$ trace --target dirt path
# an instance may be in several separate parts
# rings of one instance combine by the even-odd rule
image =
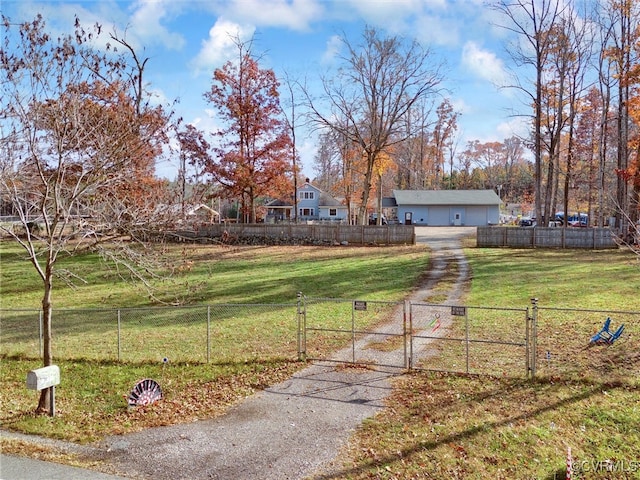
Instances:
[[[385,399],[391,392],[393,378],[403,373],[401,369],[379,367],[375,370],[336,368],[334,364],[318,363],[300,371],[290,379],[254,395],[232,409],[226,415],[212,420],[152,429],[128,435],[109,437],[99,447],[105,460],[112,465],[120,475],[161,480],[197,479],[300,479],[312,477],[337,478],[341,476],[341,465],[335,462],[339,451],[362,421],[383,408]],[[457,277],[445,303],[453,303],[461,296],[468,274],[459,239],[474,232],[468,228],[420,228],[416,230],[418,243],[427,243],[432,249],[431,269],[426,284],[407,299],[420,302],[445,274],[452,263],[456,264]],[[384,355],[403,355],[399,350]],[[401,360],[391,358],[390,364]]]

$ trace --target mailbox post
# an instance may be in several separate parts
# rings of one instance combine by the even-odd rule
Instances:
[[[55,386],[60,383],[60,368],[56,365],[52,365],[30,371],[27,374],[26,384],[28,389],[39,391],[48,388],[50,389],[50,416],[55,416]]]

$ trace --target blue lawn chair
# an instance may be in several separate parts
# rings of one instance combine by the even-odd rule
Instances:
[[[611,321],[611,320],[608,316],[602,328],[598,333],[591,337],[590,344],[605,344],[609,345],[614,343],[620,336],[623,333],[625,325],[623,324],[613,333],[609,330]]]

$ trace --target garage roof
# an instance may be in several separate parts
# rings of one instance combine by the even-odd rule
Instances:
[[[411,205],[498,205],[502,202],[494,190],[394,190],[393,192],[398,206]]]

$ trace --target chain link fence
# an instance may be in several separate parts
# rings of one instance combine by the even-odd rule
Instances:
[[[99,360],[129,362],[156,362],[166,360],[173,362],[236,362],[256,358],[295,357],[297,350],[295,339],[297,326],[298,303],[285,304],[219,304],[206,306],[108,309],[80,309],[54,310],[52,317],[52,353],[54,358]],[[37,310],[0,310],[0,355],[40,358],[42,354],[42,313]]]
[[[536,318],[536,361],[535,370],[537,376],[587,379],[608,382],[615,382],[622,379],[631,379],[640,383],[640,311],[597,310],[591,309],[574,309],[547,307],[534,305],[533,313]],[[607,318],[611,319],[610,329],[612,333],[624,324],[624,330],[621,336],[611,344],[605,343],[596,344],[591,342],[592,337],[602,329]]]
[[[53,310],[53,359],[80,359],[131,362],[158,362],[166,359],[172,362],[217,363],[286,358],[383,365],[404,369],[419,369],[505,376],[537,376],[603,380],[640,379],[640,311],[597,310],[544,307],[535,302],[529,307],[521,309],[357,300],[309,298],[299,295],[297,302],[282,304],[223,304],[183,307]],[[0,310],[0,355],[36,359],[42,356],[42,313],[38,310]],[[624,324],[624,333],[613,344],[593,344],[589,341],[602,327],[608,317],[612,332]]]

